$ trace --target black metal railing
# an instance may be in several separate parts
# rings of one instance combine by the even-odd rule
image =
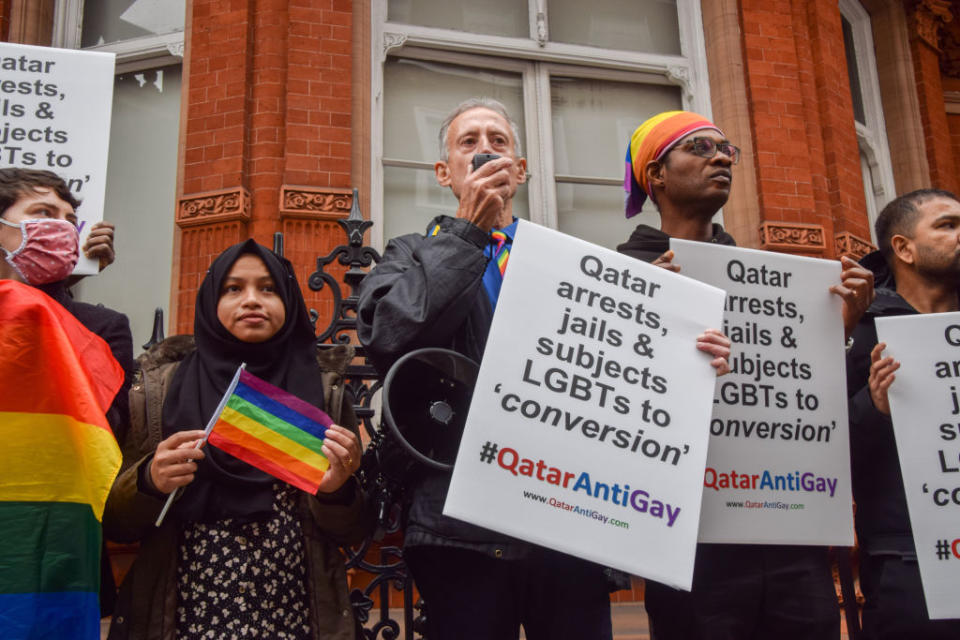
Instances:
[[[408,572],[400,545],[384,543],[386,539],[399,539],[400,522],[399,483],[382,472],[381,458],[383,436],[376,419],[375,402],[383,382],[376,369],[367,362],[363,348],[355,339],[358,288],[368,269],[380,259],[379,252],[364,244],[365,233],[374,223],[362,217],[357,190],[354,188],[351,212],[347,218],[338,221],[346,236],[346,243],[338,246],[325,256],[316,257],[316,271],[309,276],[307,284],[312,291],[329,291],[334,304],[330,323],[318,333],[318,348],[354,343],[359,362],[352,363],[346,371],[345,383],[354,400],[354,409],[369,444],[359,473],[360,478],[376,511],[376,530],[359,546],[345,549],[348,570],[353,569],[362,583],[364,573],[373,577],[363,588],[354,588],[350,596],[355,615],[363,630],[365,640],[423,639],[423,602],[414,602],[413,580]],[[402,624],[391,615],[391,592],[398,592],[402,599]],[[341,281],[350,288],[345,296],[339,280],[325,270],[335,262],[347,268]],[[275,240],[275,247],[282,251],[282,235]],[[311,318],[316,324],[319,314],[311,308]],[[374,613],[374,593],[378,596],[379,606]]]

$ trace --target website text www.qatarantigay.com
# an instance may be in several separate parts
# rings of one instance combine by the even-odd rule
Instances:
[[[525,498],[559,509],[596,521],[600,523],[620,528],[629,529],[630,523],[609,516],[597,510],[568,503],[553,497],[545,496],[531,491],[523,490],[523,494]]]

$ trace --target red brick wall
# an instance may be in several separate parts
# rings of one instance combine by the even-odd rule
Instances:
[[[246,132],[249,118],[246,101],[251,78],[249,28],[251,9],[247,0],[193,0],[192,27],[189,58],[187,62],[189,81],[185,127],[185,144],[183,162],[183,193],[188,194],[240,186],[244,181],[244,153],[247,140]]]
[[[309,276],[316,270],[316,257],[327,255],[333,247],[348,242],[339,224],[330,221],[288,218],[283,221],[282,230],[284,234],[285,248],[285,256],[293,263],[298,280],[304,293],[307,308],[316,310],[319,315],[318,330],[325,329],[333,315],[334,307],[333,296],[328,286],[319,292],[313,292],[307,288]],[[343,286],[343,275],[347,269],[335,262],[324,269],[340,283],[343,296],[350,295],[349,287]]]
[[[10,12],[12,0],[0,0],[0,41],[9,41]]]
[[[208,263],[217,253],[230,244],[249,236],[270,247],[274,232],[305,233],[307,237],[286,237],[286,246],[306,292],[306,276],[315,269],[315,256],[325,254],[344,240],[338,225],[327,220],[289,226],[281,219],[280,185],[291,184],[318,187],[349,187],[351,170],[351,0],[193,0],[188,61],[188,85],[183,156],[183,199],[194,198],[209,191],[246,189],[249,194],[249,219],[238,216],[236,222],[184,227],[179,258],[177,332],[192,331],[193,297]],[[308,302],[329,319],[330,303],[307,291]]]
[[[848,83],[839,9],[834,0],[743,0],[740,5],[752,130],[757,157],[756,172],[762,219],[768,221],[821,224],[827,238],[832,239],[834,231],[848,231],[869,238],[850,92]],[[826,242],[829,256],[833,242]]]
[[[290,15],[288,79],[286,90],[286,141],[283,170],[283,184],[350,188],[351,164],[352,1],[348,0],[290,0]],[[339,225],[332,221],[292,219],[283,220],[287,256],[294,264],[309,307],[320,313],[319,329],[326,326],[333,314],[333,300],[328,289],[318,294],[307,289],[308,276],[316,270],[316,256],[326,254],[334,247],[347,241]],[[341,281],[345,269],[332,264],[326,271]]]
[[[197,289],[214,257],[225,248],[242,240],[247,237],[245,226],[239,223],[233,222],[225,224],[205,225],[185,230],[181,236],[180,251],[181,256],[179,281],[180,287],[177,291],[178,315],[175,334],[192,334],[194,326],[194,309]]]
[[[289,81],[287,88],[287,143],[283,179],[286,184],[350,187],[351,129],[351,75],[352,17],[350,0],[290,0]]]
[[[939,53],[919,37],[914,36],[911,41],[911,50],[924,135],[931,185],[935,188],[941,188],[956,192],[960,186],[960,180],[957,175],[951,138],[951,132],[945,109],[939,57]]]
[[[805,92],[798,62],[801,56],[809,60],[809,47],[800,52],[789,0],[743,0],[741,7],[748,97],[756,156],[757,181],[762,218],[802,222],[805,214],[815,210],[805,115],[812,115],[802,99]],[[807,38],[799,38],[802,45],[807,43]]]
[[[818,222],[824,224],[830,238],[836,232],[847,231],[866,238],[870,237],[851,93],[848,77],[840,11],[835,0],[819,0],[802,3],[807,6],[807,22],[810,26],[815,92],[820,118],[820,134],[826,171],[829,211]],[[829,224],[832,219],[833,230]]]
[[[947,119],[950,132],[950,136],[952,155],[956,165],[960,159],[960,114],[948,114]]]

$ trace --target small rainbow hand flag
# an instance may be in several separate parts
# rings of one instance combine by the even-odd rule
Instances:
[[[236,387],[228,390],[225,405],[208,438],[209,443],[269,474],[312,494],[316,493],[320,482],[330,463],[321,451],[326,430],[333,422],[323,411],[293,395],[252,375],[244,369],[240,371]]]

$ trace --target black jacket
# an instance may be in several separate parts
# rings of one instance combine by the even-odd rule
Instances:
[[[440,215],[428,224],[428,233],[439,223],[440,231],[436,236],[411,234],[392,239],[388,244],[382,260],[361,282],[357,328],[359,338],[371,360],[381,374],[385,374],[393,363],[408,352],[425,347],[449,348],[476,361],[481,361],[494,311],[481,281],[488,261],[482,250],[489,244],[488,234],[466,220]],[[405,538],[405,546],[447,546],[470,549],[504,558],[527,556],[530,546],[526,543],[492,531],[443,516],[442,510],[450,480],[449,474],[418,467],[407,484],[406,493],[408,504]]]
[[[914,553],[914,548],[903,483],[891,419],[876,409],[870,396],[868,384],[871,351],[878,341],[874,322],[875,318],[919,313],[896,292],[893,276],[881,254],[874,252],[862,258],[861,264],[874,273],[876,298],[854,330],[852,347],[847,356],[847,382],[849,406],[852,483],[853,496],[856,503],[856,528],[861,548],[868,553]]]
[[[670,237],[665,233],[657,229],[641,223],[635,229],[628,240],[617,247],[618,252],[650,263],[668,250]],[[710,242],[730,246],[736,246],[734,238],[724,230],[721,225],[713,223]]]
[[[134,368],[132,337],[128,319],[125,315],[101,305],[94,305],[74,300],[68,291],[64,281],[36,287],[58,302],[78,320],[84,327],[104,340],[111,350],[112,354],[124,371],[124,382],[107,413],[107,419],[118,441],[122,442],[129,423],[129,412],[128,395]]]

